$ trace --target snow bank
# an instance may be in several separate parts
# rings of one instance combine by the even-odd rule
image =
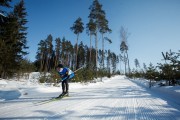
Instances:
[[[172,101],[180,105],[180,86],[164,86],[160,87],[152,87],[152,90],[159,94],[160,94],[164,97],[171,100]]]
[[[0,80],[0,87],[4,87],[8,84],[7,83],[5,80]]]
[[[21,93],[17,90],[13,89],[15,90],[11,89],[8,90],[9,89],[7,89],[5,90],[0,90],[0,101],[9,100],[11,100],[19,98],[21,95]]]
[[[39,83],[39,79],[41,75],[40,72],[33,72],[29,74],[29,79],[27,81],[28,84],[38,84]]]
[[[18,90],[19,84],[20,82],[13,80],[15,81],[9,80],[2,79],[4,80],[0,80],[0,101],[9,100],[11,100],[19,98],[21,95],[20,91]]]
[[[165,98],[170,100],[180,105],[180,86],[161,86],[157,85],[159,84],[159,82],[155,83],[154,84],[150,89],[149,86],[149,80],[141,79],[133,79],[133,80],[131,79],[132,82],[134,82],[139,85],[147,89],[149,89],[149,90],[154,92],[164,97]]]

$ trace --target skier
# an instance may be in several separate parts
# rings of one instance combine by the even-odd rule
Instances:
[[[65,67],[61,64],[59,64],[56,68],[56,69],[59,74],[61,78],[62,84],[62,94],[59,95],[58,98],[65,96],[68,96],[69,94],[69,83],[68,83],[70,79],[74,77],[74,72],[73,72],[68,68]]]

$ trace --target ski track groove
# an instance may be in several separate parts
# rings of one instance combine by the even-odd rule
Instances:
[[[110,105],[111,109],[107,112],[106,111],[104,118],[103,116],[102,120],[107,119],[110,119],[108,118],[105,117],[108,116],[112,114],[113,113],[115,113],[117,104],[119,100],[116,99],[115,102],[114,102],[111,104]],[[116,118],[114,117],[118,117],[115,115],[111,117],[112,118],[109,118],[114,120]]]
[[[99,102],[97,103],[102,103],[97,105],[102,106],[106,107],[105,106],[107,107],[107,104],[109,108],[110,106],[111,108],[113,103],[114,104],[116,102],[112,103],[111,102],[111,100],[109,99],[106,101],[105,99],[104,102]],[[96,110],[93,110],[89,116],[88,117],[89,119],[93,118],[93,116],[97,115],[94,113],[98,113],[99,111],[99,109]],[[102,119],[106,118],[106,117],[108,114],[108,112],[103,113],[105,114],[101,113],[101,114],[105,116],[103,117],[102,118]],[[111,103],[112,104],[108,104],[109,103]],[[102,100],[101,99],[101,101],[102,101]]]
[[[120,117],[120,119],[124,119],[126,118],[124,117],[121,118],[121,115],[125,113],[121,110],[119,109],[122,108],[118,106],[117,112]],[[122,101],[119,100],[119,102],[123,103],[119,106],[123,106],[125,102],[125,99],[122,99]],[[119,113],[120,110],[120,115]],[[119,119],[118,117],[117,120]]]
[[[141,120],[146,120],[148,118],[150,120],[151,120],[151,115],[148,111],[146,114],[145,110],[146,111],[148,110],[146,110],[149,105],[147,104],[146,103],[147,98],[148,100],[149,95],[146,94],[146,97],[144,98],[137,97],[136,101],[138,99],[140,102],[141,103],[137,102],[137,107],[138,105],[137,109],[136,107],[137,111],[141,111],[138,113],[140,113],[138,117],[138,119],[141,119],[142,116],[143,119]],[[135,89],[136,90],[140,89],[136,86]],[[142,115],[141,113],[144,111],[144,113]]]
[[[161,100],[160,102],[159,98],[156,98],[156,103],[160,103],[159,104],[154,106],[153,109],[154,109],[154,107],[158,110],[156,111],[160,110],[162,110],[157,113],[159,114],[154,113],[158,116],[159,115],[165,116],[167,120],[171,120],[175,119],[171,116],[166,116],[166,112],[167,114],[169,110],[173,108],[168,108],[167,110],[167,107],[164,108],[166,109],[161,109],[163,108],[158,106],[162,105],[160,106],[164,105],[164,102],[166,102]],[[153,102],[155,101],[151,100],[153,104]],[[170,107],[168,104],[167,106]],[[174,111],[174,110],[173,109],[173,111]],[[164,119],[163,118],[163,120],[164,120]]]
[[[153,118],[153,114],[149,112],[145,109],[151,110],[152,109],[151,105],[149,105],[149,103],[153,103],[152,99],[151,102],[146,102],[150,100],[149,97],[150,96],[148,93],[148,96],[147,94],[145,98],[138,98],[140,99],[140,103],[138,107],[141,112],[146,111],[148,112],[147,113],[145,112],[142,114],[139,115],[144,117],[143,118],[142,120],[144,120],[148,118],[148,120],[152,120],[150,119]],[[136,91],[138,88],[139,87],[136,87]],[[137,119],[142,119],[140,117]],[[150,107],[151,109],[149,109]]]
[[[163,101],[158,98],[153,99],[147,98],[142,98],[145,99],[141,101],[144,101],[144,105],[143,103],[142,107],[147,106],[145,107],[146,109],[148,105],[148,108],[152,108],[149,110],[154,110],[155,108],[156,112],[153,113],[152,111],[152,114],[147,114],[145,118],[144,119],[144,116],[142,120],[149,118],[153,118],[153,119],[160,116],[163,116],[163,120],[167,120],[165,119],[169,120],[173,120],[174,118],[171,116],[166,116],[166,113],[170,112],[168,111],[170,110],[165,107],[163,110],[162,105],[166,104],[165,103],[165,101]],[[152,103],[152,105],[149,105],[149,103]],[[150,96],[150,95],[151,94],[147,95]],[[145,114],[144,112],[144,114],[143,117]],[[142,118],[137,118],[140,119]],[[162,107],[159,107],[160,106]]]
[[[93,100],[93,102],[91,103],[94,103],[87,106],[82,109],[81,107],[81,110],[78,112],[82,112],[80,111],[85,110],[85,108],[92,109],[92,107],[95,107],[96,103],[100,103],[98,102],[102,100],[99,99],[95,100],[97,99]],[[95,114],[93,113],[97,111],[93,110],[91,112],[87,111],[88,112],[85,112],[86,117],[83,116],[82,120],[88,120],[89,118],[90,117]]]

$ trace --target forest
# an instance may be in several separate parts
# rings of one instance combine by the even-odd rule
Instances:
[[[118,54],[109,49],[105,49],[105,45],[113,43],[113,40],[107,36],[113,32],[108,24],[109,22],[106,17],[106,13],[103,9],[103,5],[97,0],[94,0],[89,7],[88,23],[83,23],[81,17],[77,17],[69,28],[76,37],[77,35],[76,43],[72,44],[71,40],[67,40],[66,37],[62,37],[54,38],[50,32],[44,40],[39,40],[38,47],[36,55],[36,60],[32,62],[26,58],[28,46],[27,43],[27,31],[28,27],[26,25],[28,21],[26,18],[27,14],[24,0],[19,0],[19,2],[14,5],[12,4],[12,0],[4,0],[0,2],[0,78],[9,79],[7,78],[24,76],[31,72],[40,72],[45,75],[41,76],[40,82],[57,82],[58,76],[56,72],[55,67],[60,63],[68,67],[73,70],[78,70],[75,79],[72,81],[89,81],[95,78],[110,77],[117,74],[123,74],[130,78],[142,78],[150,80],[150,83],[153,83],[153,81],[166,80],[168,85],[174,85],[179,84],[180,76],[180,51],[162,51],[162,59],[164,59],[164,63],[158,63],[156,66],[151,63],[147,66],[144,62],[143,64],[143,68],[141,68],[138,59],[135,59],[134,62],[136,68],[131,68],[129,61],[129,47],[127,43],[128,39],[128,31],[123,27],[120,28],[120,38],[121,42],[119,46],[119,52]],[[83,40],[79,42],[79,37],[84,30],[89,37],[90,45],[83,44]],[[125,70],[119,69],[118,65],[122,63]],[[101,41],[98,45],[98,38],[101,37]],[[46,73],[51,73],[49,77],[46,76]],[[101,44],[102,48],[98,49],[99,44]],[[94,48],[92,44],[96,44]]]

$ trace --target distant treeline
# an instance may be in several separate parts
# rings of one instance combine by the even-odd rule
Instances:
[[[75,66],[76,57],[76,51],[77,45],[72,45],[71,41],[66,40],[64,36],[62,39],[62,41],[60,38],[56,38],[55,41],[55,45],[53,45],[53,39],[52,35],[48,35],[46,39],[45,40],[41,40],[38,45],[39,45],[36,57],[36,61],[34,63],[36,67],[36,70],[42,72],[49,72],[56,69],[54,68],[60,63],[67,67],[72,68],[70,69],[75,70],[83,66],[87,66],[83,69],[85,71],[84,72],[88,69],[89,74],[91,74],[90,78],[94,78],[95,75],[97,71],[101,72],[104,71],[105,73],[109,73],[110,74],[110,70],[112,71],[111,73],[114,74],[117,72],[117,68],[116,68],[119,61],[119,57],[115,53],[110,51],[111,50],[105,50],[103,58],[104,56],[106,63],[105,65],[107,65],[103,67],[102,60],[102,50],[98,50],[98,61],[99,65],[98,66],[98,70],[96,70],[96,50],[93,48],[91,48],[91,58],[90,55],[90,48],[86,45],[83,44],[83,42],[79,42],[81,43],[78,45],[77,64],[77,66]],[[86,72],[86,76],[87,78],[89,76]],[[85,74],[85,73],[81,73],[81,74]]]
[[[162,57],[164,61],[164,65],[163,63],[158,63],[157,66],[154,66],[151,62],[148,67],[144,64],[142,69],[140,69],[140,66],[138,61],[136,58],[134,62],[135,62],[136,69],[133,69],[131,73],[128,76],[132,78],[142,78],[149,79],[150,81],[150,88],[152,84],[152,81],[166,80],[166,84],[161,84],[164,85],[180,85],[180,50],[177,52],[172,52],[171,50],[168,52],[162,53]]]

